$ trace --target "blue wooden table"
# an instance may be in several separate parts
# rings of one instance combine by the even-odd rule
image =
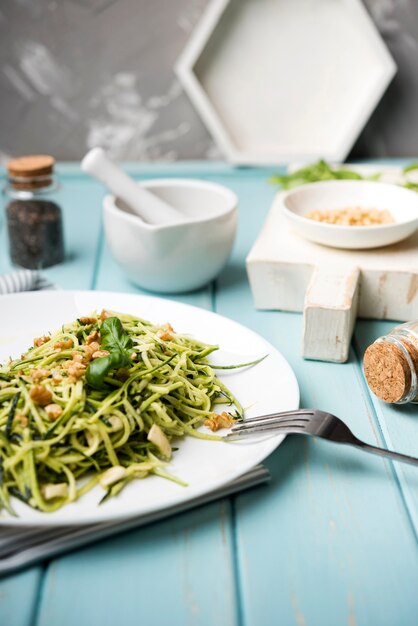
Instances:
[[[159,626],[163,625],[218,626],[340,626],[411,626],[418,623],[418,470],[325,442],[294,436],[288,438],[266,462],[273,476],[271,484],[67,555],[0,581],[0,626]],[[254,329],[280,349],[294,369],[300,384],[302,405],[320,407],[345,419],[362,439],[418,456],[418,417],[416,407],[387,407],[370,396],[362,376],[361,357],[367,344],[394,324],[368,321],[358,321],[349,362],[343,365],[304,361],[300,356],[301,315],[255,311],[243,263],[264,219],[276,190],[266,183],[270,169],[237,169],[221,164],[181,163],[168,165],[127,166],[129,172],[139,178],[166,177],[198,177],[228,185],[240,198],[240,228],[232,259],[215,284],[192,294],[174,297],[178,300],[214,310]],[[63,288],[139,292],[126,279],[111,258],[101,229],[101,200],[104,188],[80,174],[76,165],[61,166],[68,261],[44,273]],[[0,273],[9,270],[3,232],[0,256]]]

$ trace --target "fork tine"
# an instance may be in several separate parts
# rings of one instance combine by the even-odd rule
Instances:
[[[300,410],[295,410],[269,414],[238,421],[236,425],[232,427],[231,432],[223,439],[233,439],[245,435],[260,432],[270,432],[274,431],[287,432],[300,432],[305,430],[311,418],[314,414],[313,410],[298,409]]]
[[[260,426],[271,426],[276,423],[278,426],[282,426],[285,424],[291,425],[296,424],[300,426],[304,425],[310,421],[308,417],[262,417],[238,423],[234,425],[231,430],[247,430],[250,428],[257,428]]]
[[[314,415],[314,411],[309,409],[300,409],[296,410],[293,410],[273,413],[255,417],[247,418],[238,420],[239,423],[249,423],[261,420],[266,420],[274,418],[279,419],[283,417],[287,417],[298,416],[302,417],[307,416],[305,417],[310,417]]]
[[[292,421],[278,422],[270,421],[268,422],[251,424],[239,426],[238,425],[231,428],[231,434],[247,433],[251,433],[260,432],[264,430],[277,430],[281,428],[294,428],[298,430],[304,430],[307,426],[306,422],[296,422]]]
[[[258,425],[252,425],[247,428],[243,428],[235,427],[236,430],[232,429],[230,433],[222,438],[225,440],[230,440],[237,439],[243,436],[251,435],[257,433],[266,433],[270,432],[283,433],[288,433],[303,432],[305,429],[305,425],[300,425],[293,423],[274,423],[270,422],[262,426]]]

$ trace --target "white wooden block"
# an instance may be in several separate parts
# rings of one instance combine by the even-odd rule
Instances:
[[[408,239],[388,247],[371,250],[344,250],[322,246],[299,237],[291,231],[281,211],[281,193],[278,193],[260,234],[247,257],[247,270],[256,308],[302,312],[305,308],[305,295],[311,282],[307,301],[312,302],[312,298],[319,304],[320,297],[326,299],[321,305],[321,314],[325,320],[325,309],[330,311],[328,322],[333,318],[334,342],[337,336],[336,308],[341,309],[341,290],[344,286],[344,281],[338,284],[329,277],[327,289],[322,282],[319,287],[311,279],[316,268],[338,269],[342,277],[357,267],[359,271],[357,312],[359,317],[405,321],[418,319],[418,232]],[[311,324],[318,324],[315,320],[319,314],[317,310],[311,322],[306,326],[304,354],[310,358],[327,358],[319,353],[319,342],[314,348]],[[346,328],[351,328],[352,314],[347,313]],[[342,358],[342,351],[336,360]],[[356,298],[356,289],[352,295]],[[329,347],[324,351],[329,354]],[[331,334],[328,340],[332,341]]]
[[[302,344],[302,353],[305,358],[329,361],[345,362],[348,357],[350,343],[357,312],[360,272],[358,268],[346,269],[335,267],[322,268],[317,267],[314,271],[306,293],[304,309],[304,318]]]

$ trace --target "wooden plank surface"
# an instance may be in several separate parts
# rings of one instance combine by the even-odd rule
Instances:
[[[224,501],[124,535],[57,560],[48,568],[37,622],[38,626],[113,625],[134,626],[142,623],[151,626],[167,624],[236,626],[235,588],[231,531],[229,524],[229,503]]]
[[[235,504],[238,556],[242,610],[247,626],[266,624],[275,616],[280,616],[280,624],[371,624],[388,625],[396,623],[414,624],[418,605],[413,582],[418,573],[418,555],[415,532],[412,526],[390,464],[348,448],[310,439],[292,437],[270,457],[268,464],[273,474],[272,490],[239,495]],[[243,270],[226,271],[219,283],[216,298],[216,311],[238,320],[262,334],[282,351],[294,368],[300,384],[302,405],[320,407],[344,418],[359,436],[370,442],[380,442],[381,433],[354,354],[345,365],[303,361],[300,357],[301,319],[299,315],[254,310]],[[264,203],[263,187],[236,181],[246,222],[232,266],[242,268],[244,258],[262,221],[260,213],[253,210],[255,202]],[[418,445],[410,443],[409,452],[417,453]],[[374,323],[375,331],[385,326],[381,323]]]
[[[46,569],[36,568],[0,582],[0,624],[14,626],[87,625],[94,624],[207,624],[261,626],[273,624],[335,626],[341,624],[364,626],[415,625],[418,606],[415,582],[418,576],[417,532],[418,528],[417,473],[351,449],[300,437],[289,437],[268,461],[274,479],[271,485],[96,545],[52,562]],[[383,322],[361,322],[357,325],[355,349],[346,365],[302,361],[300,356],[301,316],[254,310],[243,262],[268,209],[275,191],[265,183],[270,170],[234,170],[225,165],[177,165],[129,168],[139,176],[199,176],[231,186],[240,196],[240,228],[234,256],[215,286],[177,299],[216,310],[256,330],[284,352],[299,378],[304,406],[317,406],[344,417],[360,437],[372,442],[384,441],[406,452],[418,454],[416,409],[384,407],[370,398],[364,383],[358,358],[365,345],[391,325]],[[121,291],[137,291],[120,273],[102,242],[99,225],[101,189],[78,175],[77,169],[69,167],[64,171],[67,229],[70,244],[78,252],[68,264],[45,273],[64,286]],[[89,236],[81,233],[79,225],[89,219]],[[1,254],[0,271],[8,266]]]

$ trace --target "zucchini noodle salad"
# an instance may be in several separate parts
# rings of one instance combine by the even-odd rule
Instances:
[[[173,453],[172,440],[188,435],[199,438],[219,440],[219,436],[209,432],[229,427],[244,414],[239,402],[216,375],[215,368],[226,369],[256,364],[261,360],[236,366],[210,366],[207,357],[219,347],[206,344],[188,336],[177,334],[170,325],[156,326],[147,321],[129,315],[103,311],[66,324],[57,333],[36,338],[33,345],[19,358],[0,366],[0,508],[16,516],[10,498],[15,497],[41,512],[52,512],[77,499],[99,483],[105,491],[100,503],[119,493],[128,482],[154,474],[185,485],[181,480],[170,475],[164,468]],[[217,409],[217,405],[228,405],[228,411]],[[197,429],[203,424],[209,429],[204,432]]]

